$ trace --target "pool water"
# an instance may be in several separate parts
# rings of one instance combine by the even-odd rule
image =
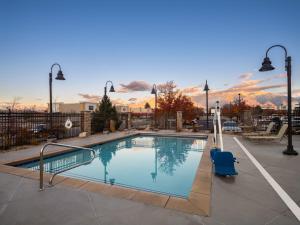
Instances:
[[[147,191],[155,192],[180,197],[187,198],[190,192],[197,169],[206,143],[206,139],[187,138],[152,136],[135,136],[91,147],[97,152],[97,157],[90,163],[71,169],[61,174],[65,176],[124,186]],[[92,156],[91,152],[83,150],[78,150],[67,153],[48,158],[44,161],[44,166],[45,172],[55,172],[82,162],[89,161]],[[39,170],[39,161],[22,164],[20,167],[29,168],[35,170]]]

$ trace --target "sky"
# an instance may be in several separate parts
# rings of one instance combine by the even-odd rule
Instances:
[[[53,80],[53,100],[59,102],[97,101],[101,98],[106,81],[111,79],[117,92],[108,94],[116,104],[129,104],[141,105],[147,102],[153,103],[153,97],[150,93],[151,86],[173,80],[180,91],[191,97],[195,104],[202,106],[204,102],[203,84],[208,80],[211,95],[210,104],[217,99],[224,103],[234,100],[239,92],[249,104],[277,104],[285,103],[286,87],[286,78],[284,68],[284,52],[280,49],[273,49],[269,56],[276,69],[272,72],[258,73],[267,48],[274,44],[283,44],[292,58],[293,73],[292,78],[293,97],[300,97],[300,25],[300,1],[296,0],[241,0],[211,1],[189,0],[148,0],[118,0],[80,0],[42,0],[0,0],[0,104],[4,105],[16,99],[22,106],[27,105],[45,106],[49,98],[48,75],[52,64],[56,62],[60,64],[66,79],[65,81]],[[53,67],[54,78],[57,72],[57,67]]]

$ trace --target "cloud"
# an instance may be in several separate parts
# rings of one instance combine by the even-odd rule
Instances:
[[[116,91],[124,93],[130,92],[143,91],[149,91],[151,89],[151,85],[148,83],[144,81],[133,81],[128,84],[120,84],[121,88],[120,88]]]
[[[293,89],[292,91],[292,95],[295,97],[300,97],[300,88],[298,89]]]
[[[126,101],[120,98],[116,98],[118,99],[111,99],[112,104],[115,105],[128,105]]]
[[[239,79],[246,80],[250,79],[253,75],[253,73],[245,73],[241,75],[240,74]]]
[[[279,88],[286,87],[286,84],[282,84],[268,85],[263,86],[249,85],[242,84],[239,86],[235,86],[226,90],[223,91],[226,92],[252,92],[263,91],[265,90]]]
[[[199,93],[203,92],[203,87],[202,89],[201,85],[196,85],[198,86],[195,86],[184,88],[181,90],[182,93],[188,95],[192,95],[201,94]]]
[[[271,80],[285,77],[285,74],[279,74],[269,77],[265,79],[252,79],[253,73],[246,73],[239,76],[239,83],[235,84],[236,85],[229,86],[224,89],[218,90],[210,90],[209,95],[209,104],[212,105],[218,100],[224,103],[228,103],[230,101],[234,101],[237,97],[240,92],[243,97],[249,105],[260,105],[269,104],[280,105],[281,103],[285,104],[286,97],[283,96],[279,93],[272,95],[272,91],[277,89],[286,88],[286,83],[269,84],[266,82]],[[198,104],[205,105],[205,95],[202,91],[194,95],[191,95],[193,100]],[[298,92],[293,92],[295,97],[297,96]]]
[[[272,77],[277,78],[286,78],[288,76],[285,74],[277,74],[279,75],[275,75]]]
[[[263,105],[268,104],[272,104],[276,106],[279,106],[281,104],[286,104],[287,102],[287,97],[271,93],[267,93],[267,94],[256,96],[256,100],[259,101],[257,102]]]
[[[234,90],[235,89],[239,89],[249,87],[254,86],[263,82],[265,81],[263,80],[244,80],[239,84],[235,85],[230,88],[230,89]]]
[[[281,88],[286,86],[286,84],[284,83],[280,84],[270,85],[258,86],[258,85],[271,80],[279,78],[282,78],[286,75],[282,74],[278,74],[271,77],[265,78],[267,79],[249,79],[251,78],[253,74],[251,73],[246,73],[239,76],[240,80],[241,79],[240,83],[232,86],[225,90],[225,92],[253,92],[262,91],[270,89]]]
[[[227,103],[235,100],[240,92],[249,105],[263,105],[267,104],[272,105],[285,104],[284,95],[281,95],[281,98],[279,93],[272,95],[267,95],[272,93],[271,91],[282,88],[285,88],[286,86],[285,82],[282,82],[273,84],[266,83],[272,80],[285,77],[285,74],[279,74],[263,79],[253,79],[253,73],[245,73],[239,76],[239,83],[230,86],[228,83],[222,90],[211,89],[209,92],[209,104],[212,105],[218,100],[223,103]],[[201,107],[205,106],[205,93],[203,90],[203,84],[198,84],[200,85],[195,85],[178,89],[182,93],[186,95],[190,96],[196,105]],[[134,81],[126,85],[121,85],[123,90],[129,91],[144,90],[150,90],[150,86],[147,82],[143,81]],[[150,102],[151,105],[154,104],[152,96],[143,98],[135,97],[127,100],[126,104],[130,105],[132,107],[143,107],[146,102]],[[157,84],[158,88],[167,86],[166,82],[161,84]],[[296,94],[300,93],[300,92],[292,92]],[[174,84],[176,89],[175,82]]]
[[[292,89],[292,96],[295,97],[300,97],[300,88],[295,88],[297,89]],[[277,94],[287,96],[287,91],[282,91],[284,92],[280,92]]]
[[[94,95],[88,94],[78,93],[78,95],[87,101],[95,102],[99,102],[101,98],[102,97],[98,95]]]

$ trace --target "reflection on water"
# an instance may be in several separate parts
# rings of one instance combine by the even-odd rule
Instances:
[[[78,150],[69,153],[45,159],[44,162],[44,171],[50,173],[54,173],[63,170],[67,168],[71,168],[72,166],[77,165],[81,163],[86,162],[92,159],[92,154],[90,151],[82,150]],[[22,167],[29,168],[33,170],[39,170],[39,162],[37,161],[35,162],[30,163],[22,165],[20,166]]]
[[[98,153],[102,163],[104,167],[104,182],[107,183],[108,170],[107,168],[109,163],[119,150],[125,149],[140,148],[152,148],[154,151],[154,169],[150,174],[154,183],[158,174],[158,167],[160,172],[173,176],[176,167],[178,167],[185,162],[189,151],[203,151],[206,141],[202,140],[186,138],[176,138],[174,142],[174,138],[158,137],[145,137],[143,138],[127,139],[123,141],[116,143],[107,144],[96,149]],[[115,183],[115,178],[112,178],[110,182],[111,183]]]
[[[95,146],[92,148],[96,151],[97,157],[88,165],[80,166],[64,173],[64,175],[74,177],[104,182],[106,183],[122,185],[179,196],[187,196],[190,190],[196,170],[207,140],[188,138],[137,136]],[[92,156],[90,152],[81,150],[46,159],[45,164],[45,172],[55,172],[75,165],[90,160]],[[21,166],[34,169],[39,169],[38,161]]]
[[[189,148],[194,140],[178,139],[175,142],[171,139],[163,138],[165,139],[158,139],[157,142],[158,142],[157,149],[158,153],[157,156],[159,163],[159,170],[163,172],[172,176],[175,170],[175,166],[179,166],[183,163],[185,162],[188,152]]]

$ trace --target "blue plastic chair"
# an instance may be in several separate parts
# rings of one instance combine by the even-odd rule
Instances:
[[[218,148],[214,148],[210,150],[210,155],[212,162],[214,160],[214,156],[216,152],[218,152],[222,151]]]
[[[214,158],[215,173],[216,175],[225,176],[233,176],[238,174],[235,169],[234,162],[236,162],[236,158],[234,158],[232,153],[230,152],[215,152],[213,159]]]

